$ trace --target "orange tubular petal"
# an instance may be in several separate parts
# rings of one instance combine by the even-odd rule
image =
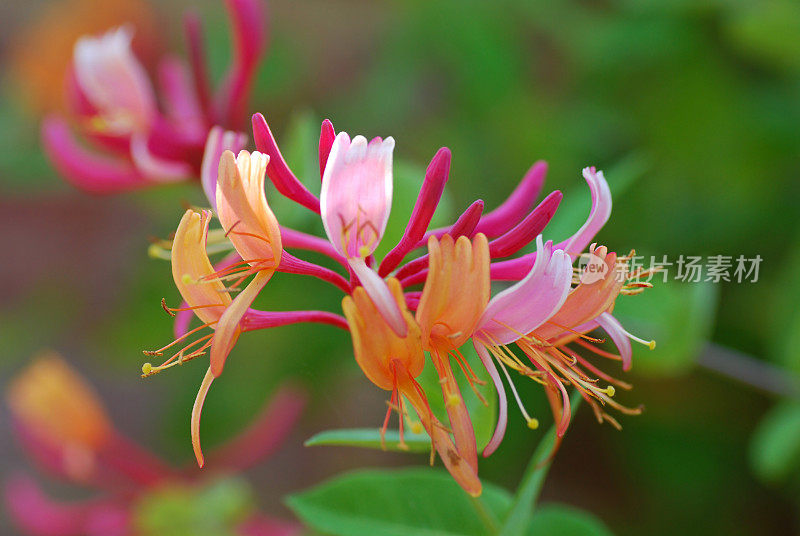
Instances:
[[[477,448],[474,430],[471,419],[450,365],[449,356],[446,355],[442,358],[434,357],[433,361],[439,376],[446,408],[457,450],[461,457],[470,464],[476,474],[478,470]]]
[[[479,233],[472,241],[463,236],[454,241],[450,235],[444,235],[439,242],[434,236],[429,239],[429,272],[416,314],[416,318],[422,332],[423,347],[430,352],[439,376],[446,408],[459,454],[477,471],[477,450],[473,426],[458,385],[453,375],[449,354],[467,341],[472,334],[489,300],[490,294],[489,259],[489,247],[485,235]]]
[[[250,262],[254,267],[277,267],[280,261],[282,246],[279,225],[267,202],[264,187],[266,168],[269,162],[269,156],[256,152],[251,154],[246,151],[241,151],[236,158],[231,151],[225,151],[220,158],[217,193],[217,211],[219,218],[231,241],[243,259]]]
[[[474,467],[459,454],[448,433],[432,413],[421,387],[413,379],[401,364],[395,368],[399,391],[412,405],[420,418],[422,424],[430,436],[433,445],[447,469],[459,485],[469,494],[474,497],[480,496],[482,491],[482,485]]]
[[[175,235],[172,250],[172,272],[175,283],[183,298],[190,307],[194,308],[195,313],[205,324],[217,321],[232,300],[223,283],[217,279],[209,278],[214,272],[206,252],[206,240],[210,218],[210,212],[199,213],[189,209],[182,218]]]
[[[210,368],[209,368],[206,373],[200,387],[193,406],[191,416],[191,422],[190,427],[193,450],[200,468],[204,467],[204,457],[202,451],[200,440],[200,420],[204,402],[214,378]]]
[[[430,253],[429,272],[415,317],[422,331],[424,348],[429,351],[435,346],[437,340],[446,341],[449,347],[458,348],[469,339],[489,300],[490,290],[488,241],[484,235],[479,233],[472,241],[463,236],[454,241],[449,235],[444,235],[439,242],[434,236],[429,239],[429,249]]]
[[[259,271],[243,291],[237,295],[231,304],[220,317],[215,329],[211,347],[210,364],[210,370],[214,377],[218,377],[222,372],[226,359],[236,342],[241,331],[239,323],[258,294],[274,274],[274,269]]]

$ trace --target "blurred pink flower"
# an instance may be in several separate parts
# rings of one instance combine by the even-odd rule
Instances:
[[[28,455],[51,475],[93,490],[97,496],[88,500],[66,502],[50,499],[39,487],[33,478],[21,473],[5,482],[5,502],[11,521],[24,533],[39,536],[110,536],[135,534],[138,511],[143,501],[173,488],[189,487],[196,490],[212,482],[192,467],[178,469],[170,467],[159,458],[121,434],[112,424],[97,396],[78,374],[58,355],[51,352],[40,356],[10,384],[6,397],[15,434]],[[277,450],[295,423],[305,403],[305,395],[296,388],[286,386],[279,390],[246,431],[211,453],[216,475],[233,475],[261,461]],[[298,527],[291,523],[272,519],[252,510],[233,528],[241,535],[286,536],[298,533]]]
[[[204,148],[216,154],[221,143],[225,149],[238,150],[244,146],[245,135],[233,132],[224,136],[213,125],[236,131],[240,129],[255,72],[266,47],[266,17],[260,0],[225,0],[232,23],[234,50],[229,69],[217,90],[212,91],[208,76],[199,20],[192,14],[186,15],[185,24],[189,53],[189,63],[170,55],[158,64],[158,94],[146,70],[132,51],[133,28],[124,26],[110,30],[100,36],[84,36],[75,44],[72,63],[66,79],[70,116],[52,115],[45,118],[42,128],[43,145],[55,168],[77,187],[93,193],[111,193],[138,188],[154,184],[198,178],[204,170],[203,161]],[[92,148],[87,147],[75,137],[73,129],[78,130]],[[203,180],[207,192],[212,187]]]

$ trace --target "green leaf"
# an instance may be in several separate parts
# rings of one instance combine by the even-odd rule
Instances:
[[[525,536],[612,536],[612,532],[597,518],[592,514],[570,506],[558,504],[547,504],[536,510]]]
[[[446,472],[427,469],[405,469],[396,471],[370,470],[350,473],[326,482],[312,489],[289,497],[287,503],[297,516],[313,529],[337,536],[482,536],[495,531],[496,519],[505,514],[511,502],[507,491],[485,483],[482,496],[478,499],[471,499]]]
[[[513,503],[506,517],[501,530],[498,534],[502,536],[520,536],[524,533],[532,514],[535,503],[541,490],[552,462],[552,454],[556,439],[556,425],[554,424],[543,437],[532,456],[515,495]],[[580,394],[577,390],[570,398],[570,407],[573,417],[581,400]]]
[[[665,283],[660,280],[662,274],[655,274],[654,287],[636,296],[623,296],[618,299],[614,313],[628,331],[646,340],[654,339],[657,344],[653,351],[641,346],[634,352],[633,368],[638,372],[654,375],[676,375],[686,372],[693,364],[711,334],[718,297],[718,286],[707,282],[685,283],[669,280]],[[645,264],[649,264],[649,257],[645,256]]]
[[[793,401],[779,403],[769,411],[759,424],[752,438],[750,448],[750,460],[753,470],[758,477],[767,482],[779,482],[785,479],[800,468],[800,402]]]
[[[771,0],[773,1],[753,4],[743,3],[731,12],[724,29],[731,42],[743,52],[774,66],[795,70],[800,69],[800,41],[796,38],[800,30],[800,6],[795,0]]]
[[[377,449],[383,449],[379,429],[344,429],[324,431],[316,434],[305,442],[304,446],[350,446]],[[426,433],[414,434],[407,430],[404,433],[404,440],[408,448],[404,449],[399,447],[399,430],[387,430],[385,437],[385,450],[405,452],[429,452],[431,448],[430,438]]]

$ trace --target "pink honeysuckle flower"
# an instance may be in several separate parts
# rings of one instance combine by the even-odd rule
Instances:
[[[322,221],[328,238],[338,253],[344,256],[378,309],[395,332],[402,337],[408,330],[401,312],[384,281],[367,263],[383,237],[391,208],[393,183],[392,164],[394,140],[390,137],[385,140],[375,138],[369,142],[362,136],[357,136],[351,140],[347,133],[341,131],[335,138],[327,157],[322,178],[321,201],[320,206]]]
[[[231,475],[247,468],[272,454],[287,436],[305,404],[305,394],[296,388],[287,386],[280,389],[247,430],[211,454],[218,472],[213,479],[204,478],[195,468],[173,468],[120,433],[110,421],[100,401],[89,385],[59,356],[51,352],[40,356],[10,384],[6,397],[15,433],[26,453],[45,470],[55,476],[94,491],[93,498],[68,502],[51,499],[40,488],[35,479],[21,472],[5,481],[4,497],[9,519],[22,533],[38,536],[126,536],[135,533],[143,507],[166,490],[185,488],[199,492],[219,479],[220,475]],[[300,527],[292,523],[269,518],[247,506],[228,527],[238,535],[287,536],[299,533]]]
[[[54,114],[44,119],[42,129],[42,139],[45,150],[56,169],[77,187],[93,193],[112,193],[162,183],[201,177],[213,206],[215,193],[203,162],[204,149],[215,154],[213,169],[223,149],[239,151],[244,145],[246,136],[238,131],[255,71],[266,47],[266,19],[260,0],[226,0],[226,5],[233,25],[234,51],[230,68],[215,94],[211,91],[205,64],[199,20],[193,15],[187,15],[185,27],[190,51],[189,65],[174,56],[166,56],[158,66],[158,93],[148,74],[131,49],[133,30],[126,26],[110,30],[102,36],[83,36],[75,45],[72,64],[67,77],[70,118]],[[75,129],[90,143],[91,149],[76,139]],[[235,131],[223,134],[214,125]]]
[[[590,403],[600,419],[617,423],[600,409],[600,403],[635,414],[612,400],[613,388],[596,386],[600,379],[619,386],[627,386],[605,374],[567,345],[583,345],[597,355],[622,361],[626,368],[630,361],[629,335],[611,315],[616,296],[641,292],[648,284],[630,282],[627,272],[618,284],[607,274],[621,272],[617,256],[593,245],[585,255],[582,251],[608,219],[611,203],[609,190],[602,173],[587,167],[583,173],[592,193],[592,209],[586,223],[575,234],[556,244],[541,237],[563,196],[556,190],[535,205],[547,167],[536,162],[510,197],[496,209],[484,214],[484,201],[476,200],[449,226],[428,230],[449,176],[451,151],[439,149],[428,167],[404,235],[380,262],[373,257],[384,232],[391,203],[393,140],[337,134],[329,120],[323,122],[319,139],[320,197],[308,189],[289,168],[263,115],[253,115],[254,137],[262,164],[278,192],[320,216],[328,240],[279,225],[263,197],[263,185],[253,180],[243,191],[249,201],[223,203],[228,182],[224,169],[234,169],[232,153],[222,154],[216,204],[223,229],[208,233],[208,214],[186,213],[172,244],[173,273],[187,305],[175,310],[178,341],[206,327],[234,335],[209,335],[189,344],[159,367],[145,366],[145,376],[202,355],[210,345],[212,369],[220,364],[215,355],[227,356],[240,332],[300,322],[326,323],[351,331],[357,363],[373,384],[392,393],[382,431],[387,429],[392,410],[400,415],[401,443],[404,423],[431,436],[432,446],[458,483],[471,495],[481,494],[474,430],[450,360],[455,360],[480,400],[479,379],[458,348],[471,340],[497,391],[500,402],[498,425],[483,455],[493,452],[503,439],[508,413],[504,384],[495,363],[499,364],[531,429],[539,423],[526,412],[507,368],[534,379],[545,386],[561,438],[569,420],[567,385],[576,388]],[[256,294],[265,290],[261,280],[274,271],[314,276],[343,290],[344,317],[323,311],[260,311],[249,308]],[[440,394],[424,392],[416,379],[425,365],[426,352],[438,374],[450,427],[446,428],[430,411],[429,398]],[[576,281],[573,261],[588,254],[602,269],[598,281]],[[210,370],[198,395],[192,418],[193,443],[199,462],[199,411],[214,373]],[[590,344],[602,342],[586,333],[602,327],[621,351],[618,356]],[[243,304],[233,313],[228,291],[252,276]],[[330,259],[331,268],[300,259],[287,250],[312,251]],[[226,242],[237,251],[212,267],[207,255]],[[184,265],[201,268],[182,277],[174,268],[178,259],[201,259]],[[186,218],[195,222],[197,238],[182,240]],[[512,281],[512,285],[489,298],[491,282]],[[420,421],[414,422],[405,412],[406,403],[414,407]],[[192,313],[203,322],[203,327],[188,330]],[[519,254],[535,239],[536,252]],[[517,356],[511,344],[526,357]],[[236,280],[230,288],[223,282]]]

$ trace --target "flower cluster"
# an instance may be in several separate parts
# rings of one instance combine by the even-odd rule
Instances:
[[[174,280],[186,304],[167,311],[177,316],[177,340],[151,355],[178,348],[161,366],[143,365],[144,377],[208,353],[211,362],[195,403],[191,420],[192,441],[199,464],[204,464],[199,437],[200,410],[213,380],[219,376],[237,339],[245,332],[299,322],[327,323],[350,331],[356,361],[372,383],[392,394],[382,431],[386,431],[392,410],[399,414],[401,437],[405,420],[421,424],[447,469],[467,492],[477,496],[481,492],[476,441],[471,419],[455,376],[459,368],[473,387],[479,380],[459,348],[472,342],[500,397],[497,428],[482,455],[491,455],[504,437],[508,411],[502,372],[529,427],[539,423],[526,412],[508,368],[543,385],[562,437],[571,420],[567,387],[573,387],[592,407],[598,419],[618,426],[605,407],[632,414],[639,413],[614,401],[615,387],[630,388],[597,368],[579,349],[600,358],[621,361],[624,370],[631,365],[631,340],[653,345],[629,334],[611,314],[618,294],[642,292],[645,285],[612,276],[625,260],[591,241],[611,215],[611,194],[602,173],[590,167],[582,170],[592,197],[592,209],[584,225],[561,242],[544,241],[541,235],[563,197],[557,190],[535,206],[547,170],[544,162],[535,163],[509,198],[495,210],[485,213],[482,200],[475,201],[448,227],[428,230],[449,175],[451,155],[447,148],[440,149],[429,164],[419,194],[402,238],[380,262],[373,255],[385,232],[392,200],[394,140],[336,133],[330,121],[323,121],[319,144],[319,160],[322,183],[319,197],[310,192],[288,167],[263,116],[252,116],[257,152],[221,152],[214,208],[222,229],[209,231],[212,211],[187,209],[175,233],[171,255]],[[327,311],[260,311],[250,306],[276,271],[315,276],[343,290],[343,316]],[[279,192],[320,216],[327,240],[280,226],[265,197],[265,174]],[[439,377],[442,393],[425,392],[417,380],[429,358]],[[221,241],[229,242],[234,252],[214,266],[206,248]],[[326,255],[332,267],[320,266],[297,257],[286,250],[307,250]],[[585,253],[598,277],[580,279],[573,263]],[[443,396],[449,424],[439,421],[428,402],[433,396]],[[600,327],[616,345],[617,354],[599,346],[604,340],[586,335]],[[508,287],[492,296],[492,282],[507,282]],[[189,331],[192,314],[203,324]],[[535,243],[535,251],[522,252],[529,243]],[[208,329],[210,333],[188,340]]]
[[[43,145],[50,159],[59,172],[77,186],[93,193],[110,193],[207,175],[202,159],[204,148],[219,146],[236,151],[244,146],[247,137],[239,132],[254,74],[266,47],[266,27],[263,7],[258,0],[226,0],[234,37],[232,62],[221,83],[214,91],[209,80],[200,21],[193,13],[186,16],[185,25],[189,54],[189,63],[170,55],[161,60],[157,67],[158,95],[144,66],[135,56],[131,47],[133,29],[127,26],[116,28],[100,36],[85,36],[77,41],[66,81],[66,92],[70,118],[55,114],[45,119],[42,128]],[[74,128],[97,150],[89,150],[74,137]]]
[[[147,533],[142,521],[153,501],[181,494],[199,493],[222,475],[236,473],[269,456],[282,442],[293,426],[303,408],[305,396],[296,388],[284,387],[273,398],[249,429],[214,453],[218,472],[215,479],[202,478],[196,468],[173,468],[123,435],[114,427],[100,401],[83,379],[56,354],[48,353],[39,357],[10,384],[7,396],[15,434],[31,458],[52,475],[94,490],[97,496],[83,501],[61,502],[50,499],[30,476],[19,474],[9,479],[5,486],[5,499],[12,522],[26,534],[58,536],[111,536]],[[223,523],[230,522],[233,533],[245,536],[288,536],[299,533],[299,527],[291,523],[270,518],[245,506],[230,519],[215,520]],[[205,522],[214,518],[206,511]]]

